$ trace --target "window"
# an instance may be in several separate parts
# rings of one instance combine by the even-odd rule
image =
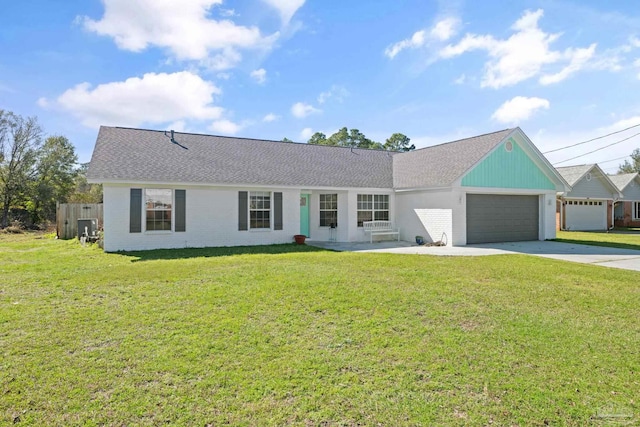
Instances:
[[[172,190],[168,189],[145,189],[146,231],[168,230],[172,230]]]
[[[251,229],[269,229],[271,224],[271,199],[270,192],[250,192],[249,197],[249,223]]]
[[[633,220],[640,220],[640,202],[633,202],[633,206],[632,204],[633,210],[632,209],[633,216]]]
[[[378,195],[358,194],[357,199],[357,226],[362,227],[364,221],[380,220],[389,221],[389,195]]]
[[[337,226],[337,214],[338,194],[319,194],[320,206],[319,210],[320,218],[320,227],[326,227]]]

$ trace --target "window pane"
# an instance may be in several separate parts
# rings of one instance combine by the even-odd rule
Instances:
[[[319,205],[320,210],[319,214],[320,218],[320,226],[323,227],[337,226],[337,194],[319,194],[320,207]]]
[[[372,220],[372,212],[370,211],[358,211],[357,217],[358,225],[357,223],[358,228],[363,226],[363,222]]]
[[[249,192],[249,224],[250,228],[260,229],[261,228],[270,228],[270,201],[271,193],[267,192]]]
[[[172,190],[168,189],[145,189],[146,230],[150,231],[161,230],[171,230],[172,206]]]
[[[387,211],[375,211],[375,220],[388,221],[389,219],[389,212]]]

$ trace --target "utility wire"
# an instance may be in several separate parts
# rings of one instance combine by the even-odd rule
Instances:
[[[640,135],[640,133],[635,134],[621,140],[615,142],[605,146],[597,149],[577,156],[558,162],[554,163],[554,165],[555,165],[567,162],[596,152],[612,146],[626,141],[636,136]],[[635,126],[640,126],[640,124],[638,125]]]
[[[607,163],[619,160],[625,159],[630,157],[630,155],[626,155],[628,156],[625,156],[617,158],[604,161],[598,162],[599,165],[606,163]]]
[[[621,130],[617,131],[601,136],[588,140],[567,146],[552,150],[544,152],[543,154],[547,154],[563,150],[591,142],[597,140],[605,138],[612,135],[618,134],[633,128],[640,126],[640,122],[639,124],[634,125]]]

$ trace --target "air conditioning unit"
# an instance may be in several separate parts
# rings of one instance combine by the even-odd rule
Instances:
[[[78,240],[83,236],[89,238],[97,236],[98,228],[98,218],[86,218],[84,219],[78,219]]]

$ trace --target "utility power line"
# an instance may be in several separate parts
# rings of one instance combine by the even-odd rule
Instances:
[[[605,146],[577,156],[558,162],[554,163],[554,165],[560,164],[563,163],[591,154],[612,146],[626,141],[639,135],[640,135],[640,133],[635,134],[628,137]],[[635,126],[640,126],[640,124],[638,125]]]
[[[599,165],[606,163],[607,163],[620,160],[629,158],[630,156],[631,155],[626,155],[628,156],[625,156],[617,158],[604,161],[598,162]]]
[[[547,151],[542,154],[547,154],[563,150],[584,144],[591,142],[611,136],[616,134],[621,133],[630,129],[635,128],[640,126],[640,122],[639,124],[634,125],[621,130],[617,131],[601,136],[577,143],[563,147],[548,151]]]

